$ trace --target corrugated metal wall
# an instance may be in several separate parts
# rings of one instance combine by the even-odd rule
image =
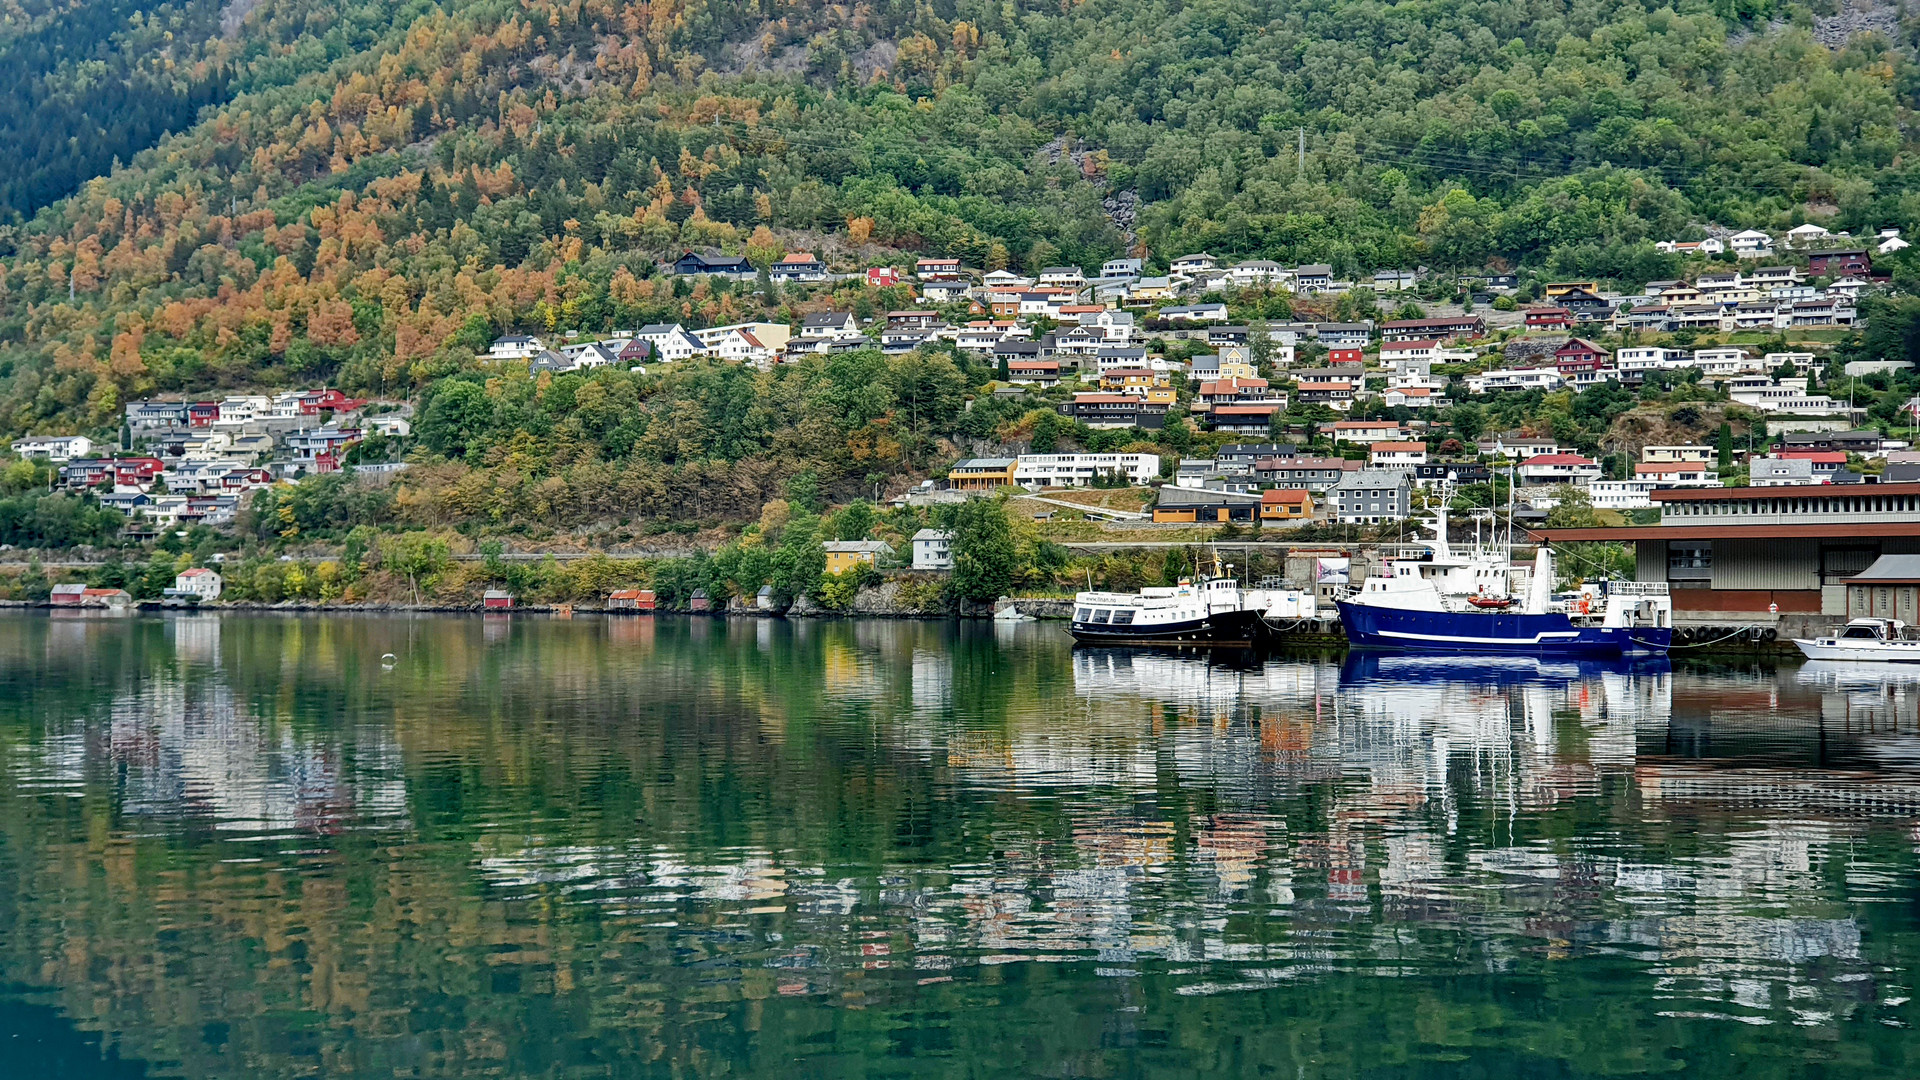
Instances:
[[[1716,540],[1713,544],[1712,588],[1719,589],[1760,590],[1814,590],[1820,588],[1820,540],[1778,539],[1774,540]]]
[[[1636,580],[1644,582],[1666,581],[1668,577],[1667,570],[1667,543],[1663,540],[1656,541],[1641,541],[1636,543]]]

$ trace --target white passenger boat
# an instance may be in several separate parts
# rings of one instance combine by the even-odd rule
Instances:
[[[1794,643],[1809,660],[1877,663],[1907,663],[1920,664],[1920,641],[1905,637],[1906,624],[1898,620],[1870,618],[1853,619],[1836,635],[1812,639],[1794,639]]]
[[[1275,630],[1289,623],[1316,618],[1316,600],[1311,590],[1243,586],[1237,579],[1220,574],[1216,556],[1215,574],[1180,580],[1174,587],[1146,587],[1135,593],[1088,591],[1077,594],[1069,632],[1081,643],[1107,645],[1182,645],[1247,647],[1265,639]]]

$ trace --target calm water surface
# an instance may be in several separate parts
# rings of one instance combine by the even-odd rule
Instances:
[[[1559,1077],[1624,1075],[1901,1077],[1919,1075],[1920,685],[1805,667],[1600,668],[1523,662],[1438,666],[1414,660],[1219,662],[1187,656],[1074,648],[1055,626],[195,615],[135,620],[0,617],[0,1074],[24,1076],[534,1076]]]

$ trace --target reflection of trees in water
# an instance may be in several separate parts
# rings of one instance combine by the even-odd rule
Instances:
[[[1689,694],[1689,675],[1500,670],[1436,684],[1430,672],[1283,662],[1231,667],[1185,656],[1068,650],[1053,628],[703,620],[268,618],[122,621],[59,628],[32,619],[0,624],[0,674],[16,691],[0,709],[9,792],[0,873],[4,976],[56,987],[83,1023],[125,1032],[126,1050],[205,1075],[404,1070],[545,1072],[584,1038],[628,1072],[705,1071],[752,1048],[762,1068],[796,1059],[831,1024],[840,1050],[940,1049],[1000,1061],[1012,1045],[1051,1061],[1268,1025],[1279,1008],[1298,1038],[1245,1049],[1216,1068],[1373,1063],[1422,1006],[1451,1007],[1431,979],[1486,987],[1484,1045],[1547,1029],[1568,1058],[1619,1066],[1653,1012],[1816,1023],[1887,1007],[1869,973],[1909,931],[1858,897],[1911,897],[1910,817],[1775,817],[1764,804],[1640,798],[1645,746]],[[1553,986],[1582,1003],[1545,1018],[1517,1004]],[[234,1023],[224,1049],[196,1035],[214,1023]],[[1669,1033],[1674,1045],[1716,1038],[1690,1026]]]

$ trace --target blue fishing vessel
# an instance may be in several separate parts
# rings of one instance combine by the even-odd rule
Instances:
[[[1508,654],[1591,659],[1665,655],[1671,644],[1672,610],[1666,582],[1586,581],[1570,596],[1554,596],[1552,556],[1547,546],[1539,547],[1524,590],[1514,588],[1517,571],[1508,553],[1479,547],[1456,553],[1447,539],[1445,514],[1442,510],[1430,525],[1435,539],[1401,547],[1386,562],[1383,573],[1369,577],[1336,604],[1349,644],[1355,648],[1438,653]]]

